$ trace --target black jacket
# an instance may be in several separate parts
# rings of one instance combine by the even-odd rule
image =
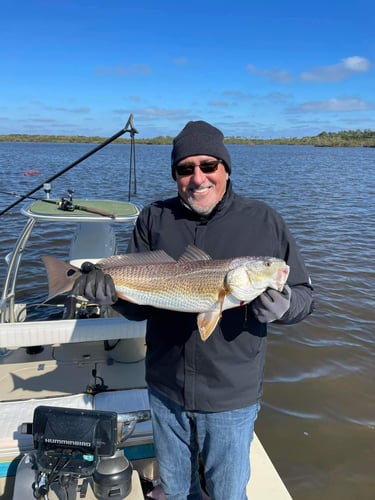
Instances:
[[[258,322],[252,315],[248,306],[225,310],[218,326],[206,342],[202,342],[197,329],[196,314],[175,312],[142,306],[119,304],[117,308],[128,318],[137,320],[148,318],[146,338],[147,347],[146,366],[146,378],[148,385],[189,410],[216,412],[240,408],[256,403],[261,397],[266,348],[267,325]],[[278,323],[288,324],[298,322],[312,311],[312,290],[304,263],[293,239],[280,215],[263,202],[241,197],[234,193],[229,180],[225,197],[208,217],[202,217],[185,207],[179,197],[153,203],[142,210],[137,222],[127,252],[138,252],[162,249],[177,260],[183,253],[187,245],[192,244],[202,249],[213,258],[227,258],[243,256],[272,256],[285,259],[290,267],[288,283],[292,290],[290,309]]]

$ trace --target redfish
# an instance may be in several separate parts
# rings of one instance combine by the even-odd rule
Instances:
[[[197,313],[197,324],[202,340],[207,340],[215,328],[224,310],[244,305],[252,301],[269,287],[281,291],[286,283],[289,273],[289,266],[281,259],[273,257],[241,257],[225,259],[213,259],[203,251],[193,246],[188,246],[183,255],[176,261],[163,251],[156,251],[132,254],[116,255],[96,261],[95,266],[111,276],[114,282],[117,294],[119,298],[141,305],[148,305],[158,308],[176,311]],[[43,258],[47,271],[49,286],[49,295],[53,296],[70,291],[81,271],[77,267],[48,256]]]

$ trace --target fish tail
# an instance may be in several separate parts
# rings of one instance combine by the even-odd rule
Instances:
[[[42,259],[46,268],[49,289],[48,300],[58,295],[71,291],[77,278],[80,276],[80,269],[70,264],[50,256],[43,256]]]

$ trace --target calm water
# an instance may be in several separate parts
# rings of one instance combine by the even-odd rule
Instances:
[[[316,292],[316,313],[298,326],[270,327],[268,358],[263,407],[257,423],[257,432],[288,487],[294,499],[346,500],[369,500],[375,498],[375,425],[374,370],[375,346],[375,270],[375,148],[325,148],[278,146],[229,146],[234,164],[232,178],[237,192],[265,200],[281,212],[296,238],[311,273]],[[92,149],[92,145],[0,143],[0,191],[26,193]],[[73,169],[53,183],[52,196],[59,197],[72,187],[76,198],[96,196],[127,200],[128,194],[128,165],[130,149],[128,145],[110,145]],[[136,149],[138,194],[132,200],[144,204],[148,201],[174,195],[176,186],[170,177],[169,157],[170,147],[138,145]],[[45,296],[46,290],[45,275],[39,259],[39,250],[47,245],[49,254],[65,257],[71,232],[54,228],[33,238],[26,253],[21,278],[35,299]],[[0,249],[3,256],[10,251],[24,222],[16,207],[0,218]],[[0,210],[15,201],[14,197],[1,193]],[[40,175],[23,176],[27,169],[39,169]],[[119,235],[119,252],[125,249],[125,235]],[[1,282],[4,277],[5,265],[2,258],[0,262]],[[36,274],[30,283],[30,272]],[[34,196],[44,196],[43,191]]]

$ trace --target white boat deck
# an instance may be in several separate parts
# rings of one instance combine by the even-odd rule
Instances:
[[[20,435],[20,423],[32,420],[33,409],[40,404],[49,404],[58,406],[85,407],[113,410],[118,412],[139,409],[147,404],[145,385],[143,356],[144,352],[144,323],[127,322],[124,318],[82,320],[63,320],[54,322],[52,329],[50,322],[11,324],[0,324],[0,348],[9,348],[7,355],[0,356],[0,473],[4,466],[25,451],[32,449],[31,436]],[[248,498],[256,500],[287,500],[291,497],[256,435],[252,444],[251,459],[252,476],[248,486]],[[87,387],[95,382],[92,372],[95,368],[96,373],[113,392],[101,393],[95,396],[85,394]],[[152,442],[151,423],[137,424],[138,432],[129,441],[129,446],[134,442]],[[4,472],[0,478],[0,499],[12,500],[13,477],[4,477]],[[136,500],[142,498],[138,474],[133,474],[133,492],[129,499]],[[114,350],[105,350],[104,340],[124,338],[124,330],[129,338],[121,341]],[[25,346],[45,345],[43,351],[37,354],[27,355]]]

